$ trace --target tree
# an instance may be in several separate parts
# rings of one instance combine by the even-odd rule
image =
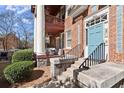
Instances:
[[[3,11],[5,12],[0,13],[0,36],[4,37],[2,43],[4,50],[7,50],[7,38],[8,40],[7,36],[11,33],[15,34],[18,38],[20,42],[19,44],[19,48],[29,48],[30,43],[32,43],[33,33],[33,17],[30,10],[20,15],[20,13],[18,16],[17,12],[9,10],[7,11]],[[31,23],[28,23],[29,22]]]
[[[22,46],[23,48],[29,48],[30,47],[30,43],[31,43],[33,37],[33,32],[31,31],[33,28],[32,24],[30,26],[28,26],[29,24],[28,24],[23,21],[24,18],[19,17],[17,18],[18,21],[17,21],[19,25],[19,27],[18,27],[18,34],[20,35],[21,34],[22,37],[21,37],[21,43],[23,46]],[[27,20],[33,21],[33,18],[27,18]],[[33,22],[32,22],[33,23]],[[20,32],[19,32],[20,31]]]
[[[6,50],[7,50],[7,46],[8,36],[10,33],[14,33],[12,34],[16,33],[14,31],[14,27],[13,29],[15,22],[14,24],[15,20],[15,17],[16,19],[15,13],[11,11],[7,11],[5,12],[0,14],[0,36],[4,37],[3,38],[2,41],[3,49]]]

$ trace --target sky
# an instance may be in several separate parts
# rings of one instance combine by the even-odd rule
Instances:
[[[8,10],[15,12],[17,16],[23,16],[24,17],[25,13],[27,17],[28,16],[32,17],[31,8],[31,6],[29,5],[0,5],[0,13],[4,12]],[[30,22],[28,20],[24,19],[24,21],[28,24],[29,23],[30,25]]]
[[[29,30],[29,31],[33,33],[33,22],[33,16],[31,12],[31,6],[29,5],[0,5],[0,14],[6,12],[6,11],[10,11],[14,12],[16,16],[22,18],[22,20],[25,25],[24,25],[27,29],[28,30],[28,28],[32,28],[32,29]],[[19,24],[15,22],[15,30],[17,26],[19,28],[20,25]],[[32,19],[29,19],[30,18]]]

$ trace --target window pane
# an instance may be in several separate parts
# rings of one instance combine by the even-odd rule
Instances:
[[[70,47],[71,47],[71,40],[68,40],[67,42],[67,46]]]
[[[71,33],[72,32],[68,31],[67,36],[69,38],[71,38]]]
[[[91,25],[94,25],[94,20],[91,20]]]
[[[71,47],[71,39],[72,39],[71,35],[71,31],[67,31],[66,35],[67,33],[67,38],[66,36],[67,40],[67,47]]]
[[[101,21],[103,21],[107,20],[107,15],[105,14],[101,16]]]
[[[100,22],[100,17],[99,17],[97,18],[96,19],[96,24]]]

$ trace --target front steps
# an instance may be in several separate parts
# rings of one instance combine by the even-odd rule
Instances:
[[[75,69],[79,69],[79,67],[84,60],[85,59],[79,58],[79,60],[78,61],[74,61],[76,62],[70,66],[72,67],[68,68],[67,69],[67,70],[57,77],[58,81],[62,82],[60,83],[65,83],[65,82],[73,80],[73,72]]]
[[[77,78],[76,78],[78,82],[77,82],[80,87],[84,87],[84,86],[88,88],[110,88],[114,86],[114,87],[118,87],[119,86],[120,88],[122,85],[122,83],[124,83],[122,80],[124,79],[124,64],[118,64],[111,62],[106,62],[104,63],[92,66],[89,70],[85,70],[77,72]],[[119,85],[117,86],[115,85]]]
[[[68,82],[71,82],[77,86],[78,84],[78,87],[87,88],[106,88],[117,87],[121,87],[123,86],[124,88],[124,64],[118,64],[111,62],[107,62],[100,64],[95,65],[91,67],[89,68],[91,69],[85,70],[79,70],[79,67],[83,61],[84,60],[79,59],[78,61],[74,61],[76,62],[70,66],[72,67],[69,68],[59,76],[58,75],[57,79],[60,83],[64,85],[65,84]],[[75,69],[76,70],[77,70],[75,74],[73,74]],[[76,79],[75,77],[76,75]],[[120,82],[122,83],[119,83]]]

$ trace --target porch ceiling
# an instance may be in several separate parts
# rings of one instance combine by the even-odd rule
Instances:
[[[56,16],[60,9],[61,5],[46,5],[45,8],[49,13],[51,15]]]
[[[45,14],[47,12],[51,15],[56,16],[60,9],[60,7],[63,5],[45,5]],[[31,7],[31,11],[33,14],[36,7],[36,5],[32,5]]]

